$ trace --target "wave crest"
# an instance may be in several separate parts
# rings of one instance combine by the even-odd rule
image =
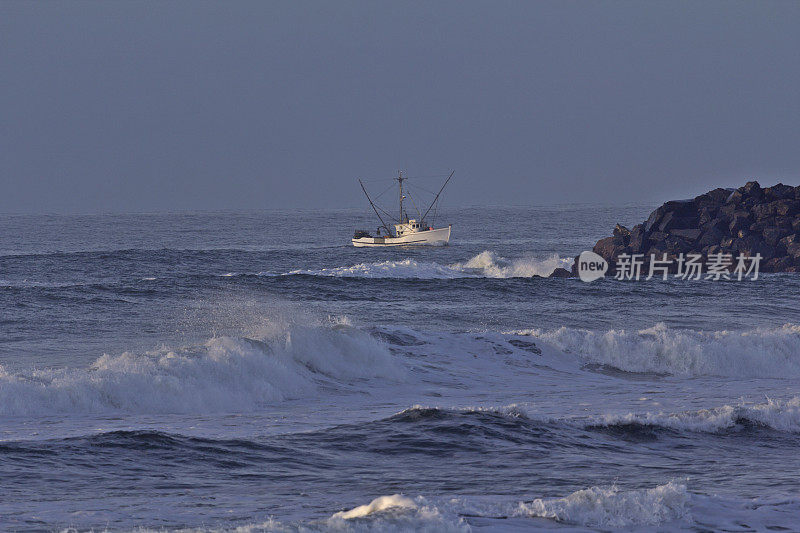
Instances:
[[[491,251],[484,251],[465,262],[446,265],[433,262],[419,262],[410,258],[398,261],[386,261],[370,263],[360,263],[352,266],[310,270],[292,270],[286,275],[307,275],[351,278],[398,279],[447,279],[470,278],[528,278],[536,276],[547,277],[558,267],[568,267],[572,260],[553,255],[545,259],[527,257],[511,260],[500,257]]]
[[[781,327],[769,329],[764,328],[742,332],[722,331],[708,332],[670,329],[662,322],[651,328],[636,331],[622,330],[611,330],[603,332],[562,327],[553,331],[530,330],[523,332],[547,341],[560,350],[577,354],[586,362],[605,365],[629,372],[661,373],[684,376],[713,375],[752,377],[795,377],[800,375],[800,325],[788,324]]]
[[[785,400],[777,400],[769,399],[764,403],[752,405],[722,406],[717,408],[677,413],[654,413],[615,415],[605,415],[600,423],[594,425],[609,427],[627,425],[652,426],[679,431],[709,432],[713,433],[732,429],[743,426],[752,426],[766,428],[778,431],[794,433],[800,432],[800,396]]]
[[[13,374],[0,367],[0,415],[26,415],[46,413],[122,411],[140,413],[170,413],[250,411],[262,405],[314,393],[317,382],[322,379],[335,380],[338,385],[345,386],[351,381],[373,378],[404,379],[405,372],[382,342],[355,328],[341,324],[333,326],[312,326],[294,325],[280,328],[265,340],[229,337],[216,337],[199,346],[184,347],[176,350],[165,349],[141,354],[102,355],[87,369],[49,369]]]
[[[632,526],[655,525],[683,518],[687,515],[687,504],[689,496],[685,485],[672,482],[649,489],[622,491],[615,486],[607,488],[596,487],[580,490],[562,498],[553,498],[537,499],[529,503],[521,502],[517,513],[522,516],[547,518],[562,522],[591,527],[610,527],[615,528]]]

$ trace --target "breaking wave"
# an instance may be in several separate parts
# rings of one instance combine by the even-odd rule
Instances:
[[[554,255],[545,259],[529,257],[511,260],[500,257],[490,251],[484,251],[465,262],[443,265],[433,262],[419,262],[410,258],[399,261],[387,261],[371,263],[361,263],[352,266],[313,270],[292,270],[286,275],[304,275],[361,278],[427,279],[488,278],[528,278],[536,276],[546,277],[559,267],[569,267],[571,260]]]
[[[545,259],[538,259],[529,257],[510,260],[499,257],[491,251],[485,251],[475,256],[465,263],[457,263],[452,266],[453,268],[475,273],[483,277],[494,278],[524,278],[536,276],[548,276],[558,267],[569,267],[572,260],[553,255]]]
[[[762,328],[744,332],[722,331],[709,332],[672,329],[660,323],[651,328],[636,331],[622,330],[611,330],[603,332],[562,327],[551,331],[534,330],[518,331],[541,339],[564,351],[576,354],[586,362],[609,366],[624,371],[669,374],[683,376],[712,375],[750,377],[800,377],[800,325],[790,324],[770,329]]]
[[[198,346],[159,350],[142,354],[103,355],[88,368],[48,369],[12,374],[0,365],[0,414],[11,415],[120,411],[142,413],[171,413],[249,411],[270,403],[314,393],[320,381],[333,380],[341,387],[352,381],[373,378],[402,380],[406,372],[394,359],[385,344],[366,333],[345,324],[307,326],[294,324],[278,326],[263,340],[240,337],[215,337]]]
[[[794,530],[800,503],[797,498],[761,499],[728,498],[691,493],[683,483],[672,481],[650,488],[623,490],[616,486],[583,488],[564,497],[542,498],[527,502],[511,503],[500,498],[478,499],[463,496],[430,498],[419,496],[413,498],[398,494],[378,497],[366,504],[317,520],[299,522],[282,522],[273,518],[260,522],[228,527],[207,527],[180,529],[186,533],[230,533],[371,532],[441,532],[559,530],[573,531],[600,530],[645,531],[658,530],[715,530],[738,531]],[[135,528],[136,533],[160,532],[164,529]],[[549,528],[545,520],[554,522]]]
[[[675,412],[608,414],[589,417],[577,417],[558,418],[541,414],[531,407],[516,404],[500,407],[439,408],[416,405],[394,415],[387,420],[394,422],[450,421],[462,425],[468,417],[478,417],[482,423],[488,425],[500,423],[515,422],[537,426],[541,429],[547,426],[554,431],[567,427],[592,430],[607,428],[635,431],[642,427],[659,428],[681,432],[717,433],[745,428],[759,428],[788,433],[800,433],[800,397],[796,396],[788,399],[768,399],[762,403],[726,405],[691,411]]]
[[[680,519],[687,515],[687,504],[689,496],[685,485],[672,482],[649,489],[623,491],[614,486],[606,488],[593,487],[575,492],[565,497],[536,499],[529,503],[523,502],[519,505],[518,514],[525,516],[546,518],[566,523],[590,527],[617,528],[632,526],[652,526]]]
[[[322,524],[325,530],[342,531],[401,531],[444,532],[464,532],[472,530],[462,518],[444,513],[434,505],[428,503],[424,497],[411,498],[396,494],[395,495],[378,497],[368,504],[359,506],[349,510],[336,513]]]
[[[716,408],[676,413],[652,413],[616,415],[609,415],[602,418],[598,425],[603,426],[647,426],[658,427],[680,431],[709,432],[713,433],[745,426],[765,428],[777,431],[796,433],[800,432],[800,397],[796,396],[787,400],[779,400],[769,399],[763,403],[751,405],[726,405]]]
[[[793,325],[742,332],[702,332],[670,329],[662,324],[640,331],[613,330],[604,332],[563,328],[550,331],[528,330],[502,334],[497,332],[471,333],[427,332],[398,327],[355,328],[347,323],[306,323],[271,321],[266,332],[212,338],[201,344],[136,353],[103,354],[90,367],[13,370],[0,366],[0,415],[121,412],[146,413],[247,412],[284,400],[311,396],[333,389],[348,392],[371,392],[369,380],[405,381],[411,371],[417,383],[403,391],[428,391],[431,385],[454,391],[469,386],[494,388],[500,386],[529,390],[533,375],[547,383],[552,373],[567,372],[574,377],[599,367],[616,369],[609,374],[624,372],[682,375],[730,375],[744,377],[797,378],[800,374],[800,326]],[[729,406],[697,413],[632,415],[626,422],[680,428],[710,428],[711,432],[745,422],[789,432],[800,426],[800,399],[786,401],[772,400],[757,406]]]
[[[185,533],[225,532],[238,533],[293,533],[338,532],[358,533],[365,532],[408,533],[412,532],[433,533],[466,533],[472,530],[465,520],[452,513],[446,513],[439,507],[429,502],[423,497],[410,498],[399,494],[377,497],[368,504],[361,505],[347,511],[338,512],[327,518],[299,523],[284,523],[272,518],[260,523],[247,524],[228,528],[192,528],[179,530]],[[137,533],[160,532],[164,529],[136,528]]]
[[[468,532],[474,530],[467,518],[481,519],[482,525],[494,530],[527,530],[531,528],[530,518],[543,518],[574,526],[610,528],[621,528],[635,526],[654,526],[690,518],[689,506],[692,498],[684,485],[672,482],[652,488],[623,491],[614,486],[608,488],[596,487],[580,490],[562,498],[547,498],[513,504],[497,501],[480,504],[464,498],[430,499],[420,496],[413,498],[398,494],[378,497],[369,502],[346,511],[337,512],[327,518],[300,523],[283,523],[275,519],[228,529],[187,529],[186,532],[223,531],[234,531],[242,533],[261,532],[280,532],[284,533],[345,531],[350,532]],[[155,530],[137,529],[142,532]]]

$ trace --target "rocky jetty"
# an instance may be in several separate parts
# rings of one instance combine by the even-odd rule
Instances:
[[[629,229],[619,224],[614,228],[612,236],[599,240],[592,250],[609,262],[608,275],[613,275],[620,254],[642,254],[645,265],[649,263],[651,256],[661,259],[665,253],[674,264],[680,254],[700,254],[706,262],[709,255],[724,254],[753,257],[760,253],[760,272],[800,272],[800,188],[779,184],[764,189],[754,180],[737,189],[715,189],[690,200],[668,201],[650,214],[647,220]],[[577,275],[577,257],[571,273]]]

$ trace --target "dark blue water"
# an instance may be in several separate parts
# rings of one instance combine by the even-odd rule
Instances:
[[[674,530],[793,528],[800,509],[796,473],[800,464],[800,278],[792,274],[762,275],[757,281],[583,281],[542,278],[607,234],[616,222],[631,225],[644,219],[652,207],[563,206],[548,208],[463,208],[440,213],[440,219],[454,226],[450,247],[357,250],[348,244],[353,229],[374,224],[366,211],[162,214],[0,217],[0,472],[4,491],[0,503],[0,528],[16,530],[100,529],[405,530],[660,528]],[[348,514],[336,514],[371,502],[375,504]]]

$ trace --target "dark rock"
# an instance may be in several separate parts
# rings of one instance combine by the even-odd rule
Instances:
[[[666,213],[667,209],[663,204],[662,206],[653,211],[645,223],[645,232],[650,233],[660,221],[662,216]]]
[[[756,252],[761,255],[762,259],[770,259],[776,257],[781,257],[785,255],[785,249],[777,246],[770,246],[762,243],[761,248]]]
[[[741,230],[749,228],[750,224],[751,217],[750,213],[742,211],[741,212],[737,211],[737,212],[733,214],[731,221],[729,225],[729,229],[731,233],[736,233]]]
[[[742,238],[737,238],[733,240],[732,248],[734,251],[742,253],[746,255],[755,255],[761,243],[761,239],[753,235],[749,235]]]
[[[705,231],[705,232],[700,238],[697,243],[697,246],[701,248],[701,249],[718,243],[727,235],[722,231],[713,227]]]
[[[751,235],[744,238],[734,240],[732,249],[735,254],[752,257],[758,254],[765,260],[770,259],[776,256],[777,247],[766,244],[761,239],[754,235]]]
[[[630,233],[630,238],[629,245],[633,253],[637,253],[641,252],[642,248],[645,238],[644,226],[642,224],[638,224],[633,227]]]
[[[613,236],[621,238],[623,242],[626,246],[630,243],[631,233],[626,227],[617,223],[613,231]]]
[[[780,239],[778,243],[784,246],[784,247],[788,248],[788,246],[796,243],[800,243],[800,234],[794,233],[796,234],[789,235]]]
[[[795,194],[794,186],[793,187],[780,183],[770,187],[764,189],[764,193],[767,200],[774,200],[787,199],[794,198]]]
[[[711,192],[709,192],[698,196],[694,198],[694,202],[698,209],[698,210],[721,203],[717,201],[712,197]]]
[[[598,241],[592,249],[608,261],[611,272],[616,267],[616,258],[623,253],[644,254],[645,270],[652,253],[660,259],[665,252],[668,258],[674,258],[680,254],[699,253],[705,255],[720,253],[749,256],[761,254],[763,271],[800,271],[800,188],[780,184],[764,189],[754,180],[737,189],[715,189],[690,200],[666,202],[651,213],[644,223],[635,226],[630,230],[619,224],[614,228],[613,236]],[[577,270],[573,264],[573,273]]]
[[[776,213],[776,207],[777,207],[775,203],[769,202],[771,203],[765,203],[759,204],[753,207],[751,211],[756,218],[756,219],[761,220],[766,219],[770,217],[774,217]]]
[[[783,231],[785,235],[795,232],[793,225],[793,219],[790,217],[779,217],[775,219],[775,226],[781,229],[782,233]]]
[[[775,202],[775,206],[776,215],[782,217],[793,216],[800,212],[800,201],[792,199],[793,200],[780,200]]]
[[[644,225],[646,233],[649,233],[664,223],[667,219],[678,218],[695,218],[698,214],[698,205],[694,199],[693,200],[671,201],[667,202],[652,212],[650,216]],[[667,226],[660,231],[670,228]]]
[[[768,227],[764,229],[762,234],[766,243],[772,246],[776,246],[783,236],[784,236],[780,228],[774,227]]]
[[[738,190],[736,190],[731,193],[726,200],[726,204],[738,205],[743,199],[743,193]]]
[[[734,204],[726,204],[719,209],[717,213],[718,217],[729,221],[732,217],[735,212],[739,211],[739,207]]]
[[[717,230],[726,233],[729,231],[728,227],[730,223],[723,218],[716,218],[701,227],[706,231]]]
[[[760,185],[757,181],[750,181],[745,184],[740,190],[744,196],[752,198],[758,201],[762,200],[764,196],[764,192]]]
[[[627,252],[626,247],[619,237],[608,237],[597,242],[593,249],[593,251],[610,263],[615,263],[616,256]]]
[[[652,232],[649,237],[649,241],[654,242],[659,242],[663,241],[667,238],[668,234],[664,232]]]
[[[716,218],[716,216],[718,209],[711,207],[704,207],[699,211],[698,222],[701,227],[706,225]]]
[[[672,235],[688,240],[686,241],[694,242],[699,238],[702,233],[702,229],[675,229],[670,231],[670,235]]]
[[[552,278],[567,278],[574,277],[570,271],[560,267],[558,267],[547,277]]]
[[[671,211],[667,211],[661,219],[658,225],[657,230],[660,232],[664,232],[672,226],[673,219],[677,218],[676,217],[675,213]]]
[[[667,246],[668,246],[666,241],[660,241],[655,243],[654,243],[649,247],[645,253],[645,257],[649,260],[651,256],[661,257],[660,256],[667,251]]]
[[[697,228],[698,224],[698,219],[697,215],[692,217],[678,217],[673,219],[673,222],[668,229],[670,230],[675,229],[693,229]]]
[[[696,216],[697,212],[697,206],[694,200],[689,200],[669,201],[664,204],[668,211],[674,212],[677,216],[681,217]]]
[[[760,266],[760,271],[768,273],[783,272],[787,271],[792,265],[792,260],[787,257],[774,257],[763,262]]]
[[[666,246],[666,250],[672,254],[688,253],[691,249],[691,242],[677,236],[671,234],[665,241]],[[690,229],[685,231],[691,231]]]
[[[712,199],[714,204],[718,205],[723,204],[732,191],[732,189],[717,188],[705,194]]]
[[[571,267],[571,275],[574,277],[578,277],[578,264],[580,256],[580,255],[574,257],[573,263]]]

